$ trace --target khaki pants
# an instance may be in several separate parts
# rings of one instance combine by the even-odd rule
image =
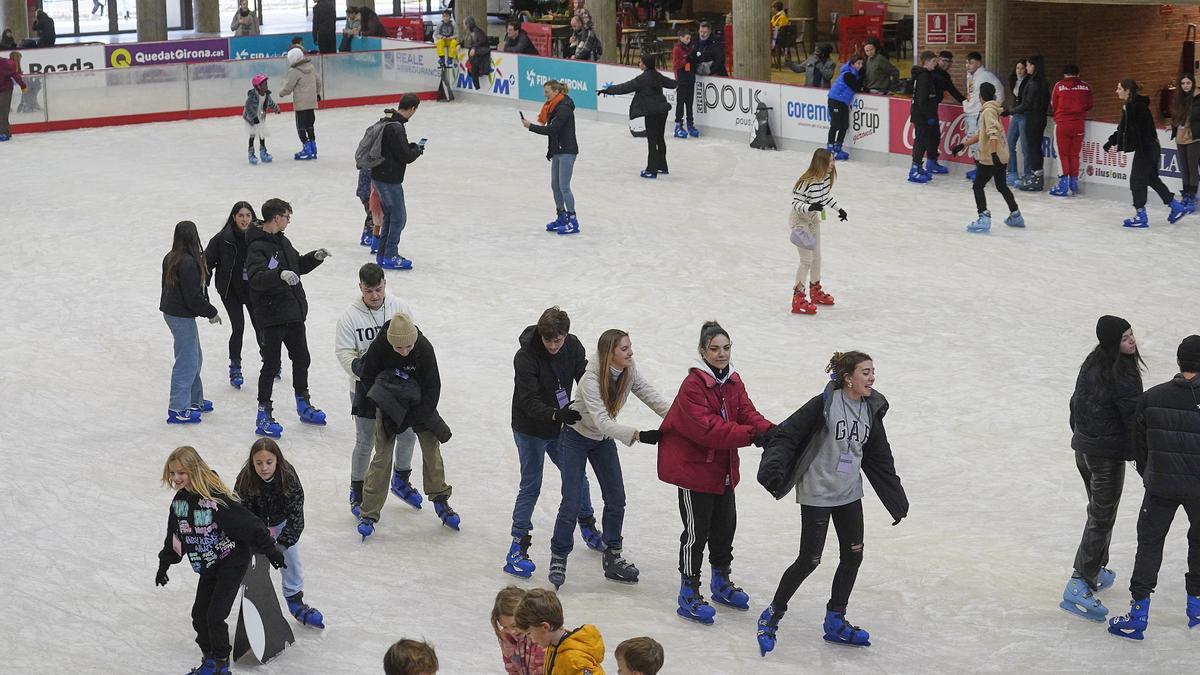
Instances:
[[[820,282],[821,274],[821,259],[820,212],[812,212],[804,214],[796,213],[793,209],[792,214],[792,227],[806,230],[812,234],[816,245],[810,250],[796,245],[800,260],[795,277],[794,289],[807,291],[808,282],[815,283]]]
[[[390,489],[393,461],[393,450],[397,436],[385,432],[377,415],[375,426],[375,441],[374,452],[364,482],[361,515],[377,522]],[[440,451],[440,443],[430,431],[417,432],[417,440],[420,446],[422,455],[422,489],[430,499],[450,496],[452,489],[445,481],[444,467]]]

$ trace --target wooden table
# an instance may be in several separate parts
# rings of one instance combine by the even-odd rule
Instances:
[[[638,41],[639,51],[641,48],[641,42],[648,30],[647,28],[621,28],[621,63],[625,64],[629,62],[630,49],[634,40]]]

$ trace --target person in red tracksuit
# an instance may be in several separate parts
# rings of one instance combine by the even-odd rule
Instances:
[[[682,617],[705,624],[713,624],[714,608],[706,603],[700,592],[700,568],[706,543],[712,568],[710,589],[715,602],[739,609],[749,609],[749,596],[729,581],[736,521],[735,489],[740,479],[738,448],[749,445],[764,446],[774,425],[759,413],[748,396],[741,378],[730,362],[731,343],[728,333],[714,320],[702,325],[699,343],[700,358],[691,366],[661,427],[658,461],[659,480],[678,486],[679,507],[684,526],[681,537],[679,568],[682,578],[677,613]]]
[[[1053,86],[1051,96],[1051,106],[1056,127],[1055,131],[1062,171],[1057,185],[1049,191],[1052,196],[1076,195],[1078,191],[1078,181],[1081,149],[1084,136],[1084,127],[1087,114],[1093,107],[1093,96],[1089,85],[1080,79],[1078,66],[1069,63],[1064,69],[1064,77]]]

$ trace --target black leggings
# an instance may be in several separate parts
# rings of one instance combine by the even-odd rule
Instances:
[[[1027,142],[1026,146],[1029,152],[1029,157],[1027,161],[1027,170],[1032,171],[1042,171],[1044,162],[1043,149],[1043,137],[1047,123],[1046,116],[1034,117],[1027,114],[1025,121],[1026,127],[1023,134]]]
[[[242,299],[238,292],[233,291],[220,296],[230,322],[231,334],[229,340],[229,357],[231,361],[240,363],[243,341],[243,336],[245,324],[245,318],[243,314],[243,306],[248,314],[255,336],[256,345],[261,343],[258,326],[249,302]],[[234,274],[239,274],[235,269]],[[239,283],[235,281],[231,283]]]
[[[997,190],[1003,197],[1011,213],[1019,210],[1014,196],[1006,181],[1006,173],[1007,169],[1005,164],[993,165],[976,163],[976,175],[973,184],[974,197],[978,213],[982,213],[988,209],[985,193],[985,187],[989,181],[993,181]]]
[[[231,651],[227,621],[242,581],[249,566],[249,560],[238,560],[236,554],[233,560],[222,561],[200,574],[196,589],[196,594],[191,614],[193,627],[196,633],[196,642],[205,656],[217,659],[228,659]]]
[[[863,557],[863,538],[864,526],[861,499],[843,506],[831,507],[801,506],[802,527],[800,549],[797,559],[783,574],[772,602],[777,611],[786,611],[788,602],[803,582],[820,564],[831,517],[839,540],[840,554],[839,563],[833,578],[831,598],[827,605],[827,610],[844,612],[854,585]]]
[[[830,125],[827,141],[830,144],[839,144],[843,143],[850,123],[850,111],[849,106],[845,103],[828,98],[827,102]]]
[[[664,137],[667,113],[645,116],[646,134],[648,149],[648,157],[646,170],[652,172],[668,172],[668,167],[666,159],[666,145]]]
[[[297,396],[308,396],[308,370],[311,359],[306,340],[305,326],[303,322],[293,322],[285,324],[265,327],[261,329],[261,348],[262,364],[258,381],[258,403],[271,405],[274,377],[281,369],[281,348],[286,345],[293,368],[293,387]]]
[[[302,143],[311,141],[315,141],[315,110],[295,110],[294,115],[298,136]]]

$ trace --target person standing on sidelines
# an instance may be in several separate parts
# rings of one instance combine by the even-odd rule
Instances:
[[[1132,218],[1124,220],[1123,226],[1129,228],[1145,228],[1150,227],[1145,209],[1148,189],[1152,188],[1169,209],[1168,222],[1174,223],[1187,214],[1187,208],[1162,181],[1159,175],[1159,164],[1161,157],[1161,149],[1148,97],[1141,95],[1138,83],[1130,77],[1120,81],[1116,88],[1116,95],[1123,101],[1122,114],[1118,127],[1103,146],[1105,154],[1114,148],[1121,152],[1134,154],[1129,171],[1129,179],[1135,213]]]
[[[865,57],[860,54],[853,54],[847,63],[843,65],[828,94],[827,103],[830,122],[826,147],[839,162],[851,159],[849,155],[842,148],[851,120],[851,107],[855,95],[863,89],[863,71],[865,64]]]
[[[360,393],[364,398],[371,383],[361,383],[356,371],[371,344],[383,329],[389,318],[401,312],[411,318],[415,316],[412,305],[387,292],[386,279],[383,269],[375,263],[366,263],[359,269],[358,280],[359,294],[339,319],[335,331],[335,356],[350,378],[351,413],[354,417],[356,433],[355,443],[352,453],[349,500],[351,512],[356,517],[360,515],[364,482],[371,459],[375,435],[375,416],[367,414],[356,405]],[[423,501],[421,495],[410,484],[411,463],[416,441],[415,432],[410,428],[396,435],[394,442],[394,460],[390,491],[416,509],[420,509]]]
[[[8,58],[0,57],[0,142],[7,141],[11,139],[11,131],[9,120],[14,84],[18,85],[24,93],[28,88],[22,76],[20,66],[20,52],[15,52],[16,58]]]
[[[384,120],[388,122],[383,133],[382,146],[383,161],[371,169],[371,178],[383,208],[384,222],[380,229],[378,251],[376,261],[383,269],[408,270],[412,268],[412,261],[398,254],[399,241],[406,224],[407,216],[403,183],[407,165],[421,157],[424,151],[424,139],[417,143],[409,143],[405,125],[417,111],[420,101],[416,94],[406,93],[401,96],[397,109],[385,111]]]
[[[665,129],[667,117],[671,107],[663,92],[664,89],[677,89],[677,82],[659,73],[653,56],[643,55],[641,59],[641,73],[634,79],[597,90],[598,95],[617,95],[633,93],[634,97],[630,105],[629,114],[630,119],[644,117],[648,150],[647,167],[639,175],[644,178],[656,179],[659,174],[669,174],[666,156]]]
[[[575,202],[571,186],[574,165],[578,155],[578,144],[575,131],[575,103],[568,93],[567,85],[553,79],[542,86],[546,100],[537,118],[537,124],[533,124],[521,114],[520,119],[524,127],[534,133],[547,136],[547,160],[551,162],[551,187],[557,214],[556,219],[546,225],[546,231],[565,235],[579,233],[579,225],[575,210]]]
[[[1176,94],[1172,111],[1171,135],[1177,146],[1178,164],[1183,185],[1182,201],[1190,214],[1195,211],[1197,188],[1200,183],[1200,141],[1200,105],[1196,105],[1196,88],[1195,75],[1191,73],[1183,73],[1177,80]]]
[[[1048,192],[1053,196],[1073,196],[1078,194],[1079,165],[1087,113],[1093,108],[1093,96],[1089,85],[1080,79],[1078,66],[1069,63],[1064,69],[1064,77],[1052,87],[1050,103],[1055,124],[1055,133],[1062,170],[1057,185]]]
[[[980,86],[984,83],[993,84],[994,100],[1001,108],[1004,103],[1004,89],[998,77],[993,73],[984,67],[982,55],[978,52],[972,52],[968,54],[965,68],[967,73],[966,78],[967,95],[963,105],[966,124],[966,136],[976,136],[980,127],[980,115],[983,105],[980,95]],[[977,143],[970,145],[970,156],[978,162],[982,156]],[[967,180],[974,181],[976,176],[976,169],[971,169],[966,174]]]
[[[911,71],[914,84],[914,92],[911,106],[910,119],[914,132],[912,155],[912,162],[907,181],[922,184],[932,181],[932,174],[923,167],[922,163],[927,155],[930,162],[935,162],[937,155],[936,144],[940,136],[938,114],[938,107],[940,103],[940,93],[935,85],[933,72],[936,68],[937,56],[931,51],[925,51],[920,54],[920,64],[914,64]]]
[[[1015,112],[1021,105],[1029,78],[1026,71],[1026,60],[1018,59],[1014,66],[1014,72],[1009,75],[1008,84],[1009,90],[1012,94],[1012,103],[1006,112],[1010,117],[1008,132],[1008,146],[1010,158],[1008,166],[1007,184],[1011,187],[1016,187],[1023,183],[1025,175],[1021,173],[1018,157],[1022,157],[1027,170],[1029,153],[1026,143],[1025,120],[1024,113]]]
[[[689,29],[684,28],[679,31],[679,38],[672,50],[672,67],[677,85],[674,137],[683,139],[700,136],[694,125],[693,109],[694,105],[696,74],[695,53],[692,48],[692,35]]]
[[[316,0],[312,7],[312,36],[320,54],[336,53],[336,20],[337,10],[333,0]]]
[[[1043,138],[1047,122],[1047,116],[1050,103],[1050,94],[1045,72],[1044,58],[1040,55],[1034,55],[1027,60],[1027,80],[1021,103],[1010,111],[1010,114],[1023,113],[1025,120],[1026,146],[1028,152],[1026,162],[1026,172],[1028,177],[1019,188],[1023,191],[1040,192],[1044,189],[1044,159]]]

